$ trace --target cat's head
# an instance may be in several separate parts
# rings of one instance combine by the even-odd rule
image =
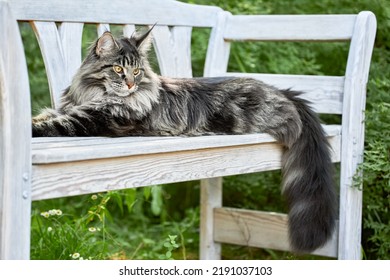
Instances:
[[[151,30],[150,28],[146,33],[140,36],[135,35],[130,38],[121,38],[117,40],[109,32],[105,32],[96,42],[94,51],[97,59],[97,63],[103,73],[106,80],[105,86],[107,93],[123,97],[130,95],[138,89],[145,75],[146,67],[148,67],[146,58],[147,52],[150,46],[150,41],[148,37]]]
[[[84,88],[95,88],[95,92],[99,89],[105,94],[122,97],[126,97],[131,95],[138,90],[148,86],[148,83],[152,82],[150,77],[153,73],[149,65],[147,58],[147,53],[151,45],[151,40],[149,36],[152,29],[151,27],[147,32],[140,34],[136,33],[129,38],[122,37],[117,39],[109,32],[105,32],[95,43],[84,61],[76,78],[75,82]],[[83,101],[90,100],[92,96],[79,96]]]

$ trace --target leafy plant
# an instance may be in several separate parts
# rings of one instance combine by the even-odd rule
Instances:
[[[166,249],[166,250],[165,254],[160,255],[160,259],[164,259],[173,260],[172,255],[172,251],[173,251],[180,247],[179,246],[176,242],[177,235],[169,235],[165,242],[164,241],[164,246]]]
[[[363,198],[364,202],[363,215],[363,246],[366,258],[371,259],[389,259],[390,255],[390,164],[390,103],[381,103],[368,113],[366,124],[368,135],[373,141],[367,142],[364,157],[364,161],[361,167],[363,172]]]

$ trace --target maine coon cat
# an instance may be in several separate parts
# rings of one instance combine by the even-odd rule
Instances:
[[[286,199],[289,209],[289,233],[291,248],[297,252],[309,252],[322,246],[331,236],[334,229],[336,214],[335,206],[337,201],[332,178],[332,166],[328,144],[318,118],[305,101],[298,97],[300,93],[289,90],[281,90],[254,79],[229,77],[184,79],[162,77],[153,72],[148,61],[147,54],[150,44],[150,30],[143,34],[136,34],[129,38],[115,38],[107,31],[95,43],[76,74],[71,84],[65,91],[58,109],[46,109],[33,119],[33,137],[56,136],[106,136],[113,137],[143,135],[183,135],[190,136],[220,134],[268,133],[285,147],[282,163],[283,181],[282,192]]]

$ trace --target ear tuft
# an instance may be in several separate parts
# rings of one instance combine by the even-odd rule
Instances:
[[[140,52],[145,54],[150,49],[152,41],[152,38],[150,34],[156,24],[154,24],[149,30],[142,34],[141,35],[135,34],[135,36],[133,37],[135,41],[135,44],[137,48]]]
[[[118,47],[118,46],[115,40],[110,32],[107,31],[103,33],[103,34],[98,40],[96,46],[95,51],[98,56],[103,56],[107,54],[112,52],[113,49]]]

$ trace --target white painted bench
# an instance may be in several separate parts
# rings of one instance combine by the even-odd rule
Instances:
[[[204,72],[204,76],[239,75],[249,76],[245,73],[226,73],[230,41],[351,41],[345,76],[340,77],[293,75],[250,74],[256,78],[280,87],[306,91],[305,98],[312,101],[316,112],[342,115],[342,125],[325,126],[333,151],[333,161],[341,162],[340,187],[340,214],[338,230],[327,246],[313,253],[343,259],[360,259],[360,249],[362,194],[360,190],[352,187],[358,164],[362,161],[364,137],[364,116],[366,85],[376,29],[375,16],[369,12],[362,12],[357,15],[253,16],[234,16],[216,7],[190,5],[170,0],[128,1],[111,0],[89,1],[67,0],[14,0],[0,4],[0,259],[29,259],[31,201],[112,190],[199,179],[201,180],[201,208],[200,259],[220,259],[220,243],[228,243],[284,250],[289,250],[287,239],[286,215],[222,207],[222,176],[280,169],[281,148],[268,134],[233,136],[212,136],[185,138],[178,137],[78,138],[31,138],[31,120],[30,95],[26,64],[17,21],[29,21],[37,36],[44,57],[53,105],[57,106],[62,90],[67,87],[81,60],[81,37],[84,23],[96,23],[99,34],[112,23],[123,26],[124,34],[131,35],[135,25],[157,24],[153,31],[155,46],[161,73],[168,76],[191,77],[190,42],[192,27],[207,27],[211,30]]]

